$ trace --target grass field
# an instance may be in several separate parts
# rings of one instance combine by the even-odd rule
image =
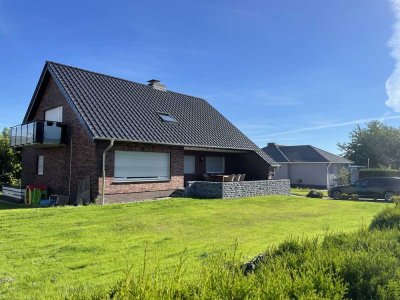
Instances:
[[[172,199],[153,202],[100,206],[24,209],[4,209],[0,211],[0,297],[9,299],[24,298],[36,299],[54,298],[66,295],[69,291],[83,286],[87,289],[98,287],[106,288],[115,283],[130,266],[136,269],[143,260],[145,249],[150,263],[159,264],[160,268],[168,270],[176,264],[185,249],[188,259],[185,264],[188,277],[194,276],[203,260],[212,252],[218,249],[230,250],[237,239],[242,260],[246,261],[273,244],[283,241],[287,236],[313,236],[328,231],[351,231],[368,224],[374,215],[383,209],[386,204],[344,201],[321,200],[284,196],[270,196],[227,200]]]

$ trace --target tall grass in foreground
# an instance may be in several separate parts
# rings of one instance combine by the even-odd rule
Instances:
[[[151,267],[147,264],[148,258],[144,259],[143,265],[138,271],[128,270],[123,278],[110,289],[102,291],[73,290],[62,296],[69,299],[265,299],[400,299],[400,206],[388,208],[376,216],[369,229],[361,229],[353,234],[327,233],[323,238],[305,239],[290,238],[278,246],[267,250],[253,272],[244,275],[243,266],[235,250],[231,254],[219,253],[209,257],[199,272],[196,280],[188,282],[182,279],[182,275],[185,271],[185,255],[183,254],[173,273],[164,273],[156,267]]]

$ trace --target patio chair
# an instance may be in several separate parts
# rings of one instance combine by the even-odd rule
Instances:
[[[233,179],[234,182],[236,182],[240,181],[241,175],[242,174],[236,174]]]
[[[246,174],[241,174],[239,182],[240,181],[244,181],[244,180],[246,176]]]
[[[223,179],[223,182],[232,182],[235,176],[235,174],[232,174],[228,176]]]

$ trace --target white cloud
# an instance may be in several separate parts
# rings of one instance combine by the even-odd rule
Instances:
[[[273,137],[290,134],[293,134],[303,132],[312,131],[330,128],[340,127],[352,125],[363,124],[371,121],[378,120],[382,122],[386,121],[387,120],[400,119],[400,115],[390,115],[384,114],[384,115],[380,117],[360,119],[353,120],[349,121],[333,123],[315,126],[305,127],[297,129],[285,131],[277,132],[265,135],[253,137],[253,138],[258,139],[258,140],[262,138],[267,139]]]
[[[395,61],[395,65],[394,69],[392,73],[386,82],[386,91],[388,96],[388,100],[385,103],[387,106],[392,108],[396,112],[400,112],[400,0],[390,0],[393,11],[395,15],[395,23],[393,26],[393,33],[391,38],[388,44],[391,49],[391,55]]]

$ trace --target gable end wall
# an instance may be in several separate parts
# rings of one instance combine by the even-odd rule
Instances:
[[[44,82],[44,89],[37,101],[35,110],[30,118],[27,122],[35,120],[44,120],[44,111],[59,106],[63,106],[63,122],[67,123],[67,138],[68,144],[63,146],[47,148],[25,147],[22,151],[22,186],[24,187],[28,184],[42,184],[48,186],[52,194],[68,195],[69,190],[71,143],[72,140],[71,191],[71,201],[73,202],[76,198],[78,186],[78,182],[87,176],[90,176],[91,182],[91,198],[93,199],[97,196],[98,188],[98,183],[96,171],[95,146],[85,129],[62,94],[54,80],[50,77],[47,82]],[[38,155],[44,155],[44,175],[37,175],[37,159]]]

